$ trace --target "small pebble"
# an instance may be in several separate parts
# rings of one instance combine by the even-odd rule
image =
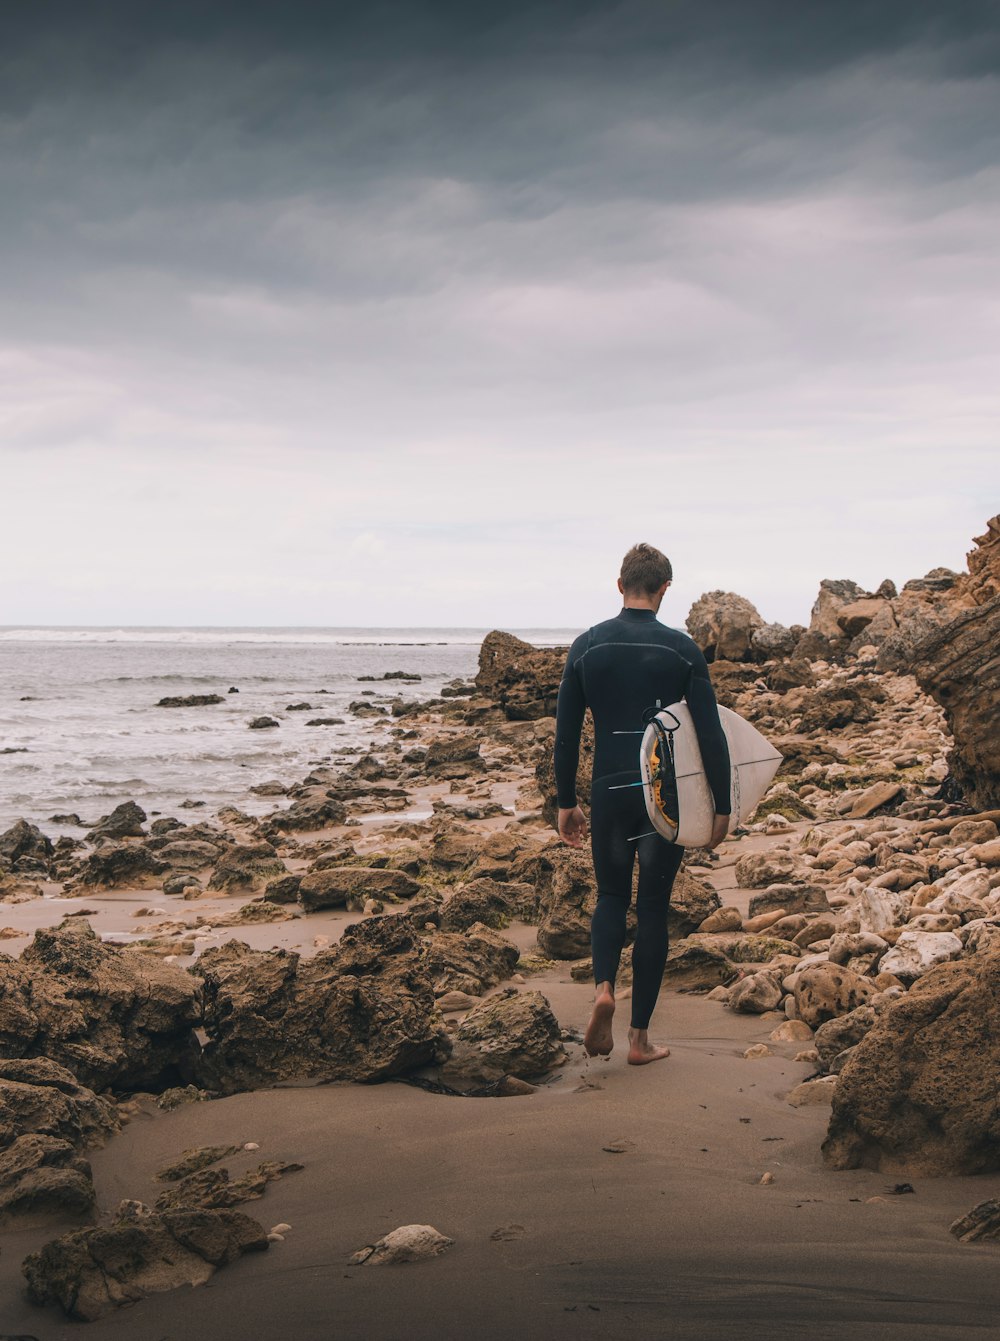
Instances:
[[[763,1174],[759,1180],[759,1185],[764,1186],[768,1186],[774,1184],[774,1174],[768,1171]]]
[[[772,1055],[770,1050],[765,1043],[757,1043],[747,1048],[742,1055],[744,1059],[750,1060],[762,1058]]]
[[[273,1226],[269,1232],[273,1234],[285,1235],[291,1230],[292,1226],[284,1221]]]
[[[244,1144],[244,1150],[251,1151],[255,1151],[260,1148],[259,1143],[255,1142],[248,1142]]]
[[[313,938],[313,944],[314,948],[321,948],[329,945],[329,937],[322,935],[318,935]]]
[[[273,1231],[268,1233],[266,1237],[268,1242],[284,1242],[284,1236]]]

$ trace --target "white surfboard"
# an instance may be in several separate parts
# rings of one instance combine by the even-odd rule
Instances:
[[[655,830],[668,840],[689,847],[702,847],[710,841],[715,812],[714,800],[705,775],[696,730],[687,704],[681,701],[657,713],[647,727],[640,746],[640,762],[647,812]],[[733,711],[720,706],[719,715],[728,743],[731,767],[731,796],[732,812],[728,829],[730,833],[751,814],[764,796],[782,760],[782,756],[750,723]]]

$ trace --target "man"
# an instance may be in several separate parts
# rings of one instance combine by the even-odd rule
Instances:
[[[672,886],[685,850],[651,831],[642,787],[625,785],[640,779],[638,758],[641,733],[650,714],[683,698],[690,708],[716,812],[710,847],[716,847],[726,835],[731,810],[729,754],[704,656],[690,637],[659,622],[656,616],[673,575],[670,562],[659,550],[639,543],[624,556],[618,586],[625,603],[620,615],[582,633],[570,649],[558,696],[555,761],[560,837],[579,848],[586,833],[586,819],[577,802],[576,782],[580,737],[585,709],[590,706],[596,730],[591,801],[591,839],[598,898],[592,921],[593,967],[596,985],[595,1004],[583,1043],[589,1056],[612,1053],[615,980],[625,939],[634,861],[638,856],[637,927],[633,949],[633,988],[628,1063],[639,1066],[669,1056],[669,1049],[649,1043],[648,1028],[663,976],[668,947],[667,914]]]

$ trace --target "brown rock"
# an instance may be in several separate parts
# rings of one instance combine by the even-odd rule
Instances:
[[[670,948],[664,975],[664,984],[677,992],[707,992],[720,985],[725,986],[738,977],[738,971],[722,951],[713,949],[703,944],[695,944],[688,940],[682,940]]]
[[[708,934],[720,932],[739,931],[743,930],[743,919],[739,909],[731,906],[718,908],[712,913],[699,925],[698,930],[699,934]]]
[[[836,1168],[868,1167],[936,1176],[993,1172],[1000,1168],[1000,1094],[996,1082],[1000,1061],[1000,953],[994,952],[938,967],[920,978],[906,995],[889,1004],[874,1027],[857,1046],[840,1074],[828,1135],[823,1148],[826,1162]]]
[[[904,789],[901,784],[890,782],[877,782],[863,791],[854,802],[848,812],[848,818],[855,819],[868,817],[883,809],[903,793]]]
[[[21,1136],[0,1153],[0,1218],[5,1222],[14,1217],[59,1215],[81,1218],[91,1213],[95,1203],[95,1193],[89,1164],[67,1140],[32,1133]]]
[[[481,647],[476,685],[479,692],[499,704],[508,720],[530,720],[555,715],[559,683],[566,658],[567,648],[536,648],[508,633],[495,631],[487,635]]]
[[[514,989],[508,989],[482,1003],[469,1013],[456,1031],[453,1051],[441,1074],[451,1082],[457,1079],[487,1082],[509,1075],[525,1080],[538,1076],[563,1063],[566,1057],[560,1038],[560,1029],[546,998],[538,991],[519,993]]]
[[[797,1016],[815,1029],[828,1020],[845,1015],[868,1001],[875,992],[873,984],[846,966],[831,964],[820,964],[802,970],[795,979],[794,996]]]
[[[419,892],[420,885],[402,871],[354,866],[341,866],[322,870],[312,871],[301,877],[299,884],[298,898],[306,912],[332,907],[363,904],[367,898],[386,899],[408,898]]]
[[[710,663],[717,659],[738,662],[753,659],[753,634],[766,623],[751,602],[739,595],[716,590],[702,595],[691,607],[686,622],[687,631]]]

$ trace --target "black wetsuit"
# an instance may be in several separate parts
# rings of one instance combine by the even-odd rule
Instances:
[[[577,805],[576,782],[580,737],[585,709],[589,706],[594,717],[595,741],[590,824],[598,900],[592,922],[594,982],[614,982],[626,936],[626,915],[631,900],[633,864],[638,853],[637,928],[633,950],[632,1027],[647,1028],[658,995],[667,955],[667,915],[671,889],[685,850],[652,833],[641,786],[611,791],[612,787],[639,779],[638,755],[645,710],[685,700],[690,708],[717,814],[731,813],[729,754],[704,656],[689,636],[661,624],[651,610],[624,608],[619,616],[595,626],[577,638],[570,649],[558,696],[555,769],[559,808]]]

